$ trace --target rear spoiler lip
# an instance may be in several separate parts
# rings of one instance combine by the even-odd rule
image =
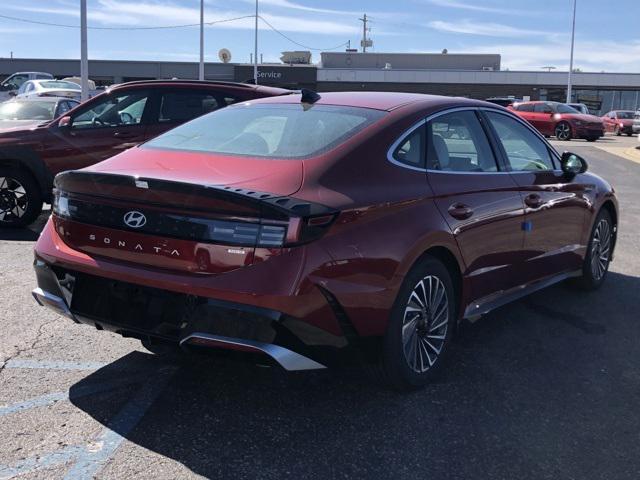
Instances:
[[[269,210],[291,217],[312,217],[338,214],[337,210],[324,205],[299,199],[294,197],[229,186],[219,185],[198,184],[146,177],[99,172],[76,170],[60,172],[54,179],[54,188],[59,192],[77,193],[72,186],[75,181],[88,182],[113,186],[133,187],[143,189],[156,189],[191,195],[209,196],[234,201],[240,200],[257,208]],[[89,195],[106,197],[97,191]],[[175,208],[175,204],[165,206]]]

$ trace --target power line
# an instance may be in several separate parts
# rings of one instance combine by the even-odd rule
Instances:
[[[200,27],[200,23],[194,23],[192,24],[169,25],[161,26],[151,26],[129,27],[121,26],[111,27],[89,26],[87,28],[92,30],[123,31],[134,31],[157,30],[196,27]],[[330,48],[320,48],[308,46],[296,41],[276,28],[263,17],[258,16],[270,29],[284,38],[288,41],[296,45],[310,50],[323,51],[335,50],[346,46],[349,42],[345,42]],[[0,18],[15,21],[32,24],[56,27],[79,29],[79,25],[57,23],[40,21],[0,14]],[[245,15],[243,16],[218,20],[216,21],[204,22],[205,25],[212,25],[240,20],[248,18],[255,18],[255,15]]]
[[[111,27],[89,26],[88,29],[97,30],[123,30],[127,31],[140,30],[152,30],[169,29],[193,27],[200,26],[200,23],[194,23],[192,24],[170,25],[165,26],[131,27],[127,27],[123,26],[119,27]],[[0,14],[0,18],[32,24],[57,27],[70,28],[80,28],[79,25],[53,23],[49,22],[45,22],[16,17]],[[247,18],[253,18],[255,15],[247,15],[243,16],[231,18],[208,22],[204,22],[205,25],[211,25],[235,21]]]
[[[329,48],[321,48],[311,47],[307,45],[302,44],[294,40],[293,39],[277,29],[272,25],[263,17],[259,16],[260,19],[272,30],[290,42],[298,46],[305,48],[309,50],[321,51],[325,51],[334,50],[345,46],[350,42],[345,42],[333,47]]]

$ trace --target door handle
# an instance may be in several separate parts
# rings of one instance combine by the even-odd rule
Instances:
[[[134,137],[135,135],[134,133],[130,132],[115,132],[114,135],[114,137],[125,139]]]
[[[531,194],[524,198],[524,200],[526,205],[532,208],[539,208],[542,204],[542,198],[537,194]]]
[[[456,203],[451,205],[448,209],[448,214],[454,218],[461,220],[465,220],[469,218],[474,214],[473,209],[467,205],[460,203]]]

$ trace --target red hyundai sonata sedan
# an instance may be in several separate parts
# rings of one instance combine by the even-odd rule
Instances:
[[[303,93],[239,103],[199,118],[99,164],[56,176],[54,210],[34,250],[38,286],[33,293],[38,302],[76,321],[139,339],[154,353],[179,344],[184,349],[233,350],[270,358],[288,370],[316,369],[356,359],[371,366],[387,382],[398,389],[420,387],[440,370],[459,320],[479,316],[531,292],[571,277],[588,290],[599,287],[606,277],[616,241],[618,210],[613,190],[605,180],[586,172],[586,161],[572,153],[558,154],[533,127],[502,107],[474,100],[399,93]]]

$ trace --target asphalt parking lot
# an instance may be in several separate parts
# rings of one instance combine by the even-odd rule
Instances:
[[[582,141],[554,142],[559,150],[572,149],[589,160],[591,170],[604,176],[616,187],[622,209],[616,257],[603,289],[589,295],[560,284],[490,314],[478,322],[464,326],[454,346],[447,373],[439,382],[411,395],[380,390],[354,369],[288,375],[276,368],[202,359],[174,364],[145,353],[138,342],[75,324],[36,305],[30,293],[35,283],[31,265],[33,245],[47,213],[30,230],[0,230],[0,478],[123,478],[380,478],[483,479],[640,479],[640,325],[638,313],[640,290],[640,165],[624,154],[638,144],[636,138],[608,136],[595,144]]]

